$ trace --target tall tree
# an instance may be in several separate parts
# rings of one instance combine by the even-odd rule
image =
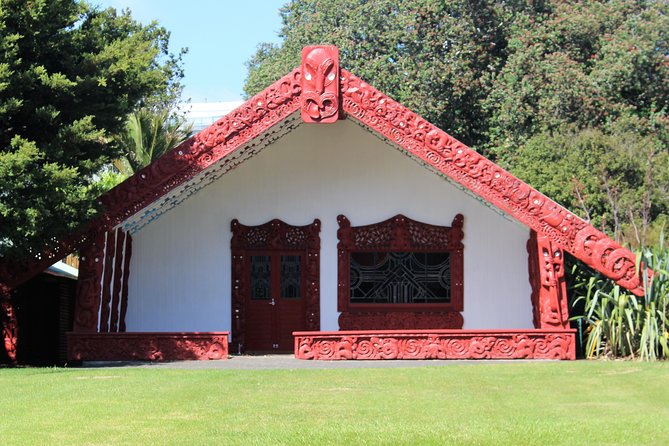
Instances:
[[[344,0],[336,2],[321,0],[292,0],[281,9],[283,24],[280,45],[262,44],[250,61],[245,91],[250,96],[298,64],[301,47],[321,43],[339,45],[342,65],[459,139],[477,149],[568,206],[582,210],[582,217],[597,216],[592,221],[620,238],[667,215],[668,207],[666,200],[669,172],[669,2],[629,0],[502,0],[480,1],[446,0]],[[612,153],[620,155],[612,166],[607,166]],[[579,183],[589,185],[587,191],[572,186]],[[597,171],[582,168],[597,163]],[[592,160],[583,161],[595,149]],[[640,243],[644,236],[634,237]]]
[[[460,0],[444,1],[422,0],[345,0],[334,2],[322,0],[294,0],[280,10],[283,22],[281,45],[262,44],[248,64],[249,72],[244,91],[249,95],[254,94],[299,64],[301,47],[321,43],[336,44],[339,48],[342,65],[373,85],[419,113],[432,122],[470,145],[481,146],[485,141],[488,113],[482,106],[493,84],[495,76],[506,60],[508,22],[520,11],[532,15],[543,9],[539,6],[529,6],[521,1],[470,1]]]
[[[179,90],[180,56],[168,53],[169,32],[155,23],[145,26],[134,21],[128,11],[101,10],[79,0],[0,0],[0,258],[20,259],[36,255],[96,212],[95,203],[99,190],[95,185],[96,175],[102,167],[121,154],[117,135],[124,130],[126,115],[143,105],[172,103]]]
[[[604,1],[552,2],[551,12],[535,22],[520,19],[512,26],[507,61],[497,77],[484,106],[491,116],[488,145],[503,165],[572,209],[582,209],[581,215],[612,234],[617,240],[643,246],[651,235],[651,241],[668,221],[669,203],[669,59],[669,2],[612,0]]]

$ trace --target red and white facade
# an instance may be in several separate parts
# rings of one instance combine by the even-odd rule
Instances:
[[[300,67],[102,197],[107,212],[67,246],[80,242],[82,256],[74,331],[69,337],[71,359],[219,359],[229,352],[289,350],[302,359],[541,358],[574,359],[574,332],[569,329],[563,258],[566,251],[636,293],[642,292],[633,255],[567,210],[345,70],[339,68],[336,47],[306,47]],[[431,302],[380,302],[373,296],[354,297],[356,258],[400,257],[417,253],[446,261],[448,299]],[[410,289],[399,282],[390,285]]]

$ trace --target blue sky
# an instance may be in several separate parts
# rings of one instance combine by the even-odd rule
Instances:
[[[262,42],[279,42],[278,33],[281,27],[281,22],[278,10],[286,2],[282,1],[243,0],[241,1],[214,0],[90,0],[91,3],[104,7],[110,6],[118,9],[129,8],[134,18],[140,22],[147,24],[154,19],[171,32],[170,47],[174,53],[186,46],[189,50],[184,59],[185,79],[184,99],[190,98],[192,102],[203,102],[234,101],[242,98],[244,80],[246,76],[246,68],[244,64],[255,52],[256,46]]]

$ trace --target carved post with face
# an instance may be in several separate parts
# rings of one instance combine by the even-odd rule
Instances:
[[[532,296],[535,328],[569,328],[569,320],[565,279],[564,262],[564,252],[552,242],[547,236],[538,234],[532,230],[528,245],[530,281],[532,288]]]
[[[339,75],[339,56],[337,46],[308,46],[302,49],[301,78],[301,115],[304,122],[311,123],[335,123],[339,117],[340,100]]]

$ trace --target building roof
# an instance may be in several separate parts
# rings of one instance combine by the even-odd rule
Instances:
[[[303,64],[222,118],[184,142],[101,197],[105,211],[91,226],[91,231],[101,231],[120,226],[131,233],[137,231],[304,122],[313,123],[333,122],[338,119],[348,119],[360,125],[434,172],[542,235],[546,235],[556,249],[562,249],[636,294],[644,293],[637,271],[635,255],[568,210],[410,110],[344,69],[339,69],[337,50],[333,47],[307,47],[303,52]],[[63,245],[63,250],[83,241],[89,236],[82,232]],[[60,251],[45,257],[63,255]]]

